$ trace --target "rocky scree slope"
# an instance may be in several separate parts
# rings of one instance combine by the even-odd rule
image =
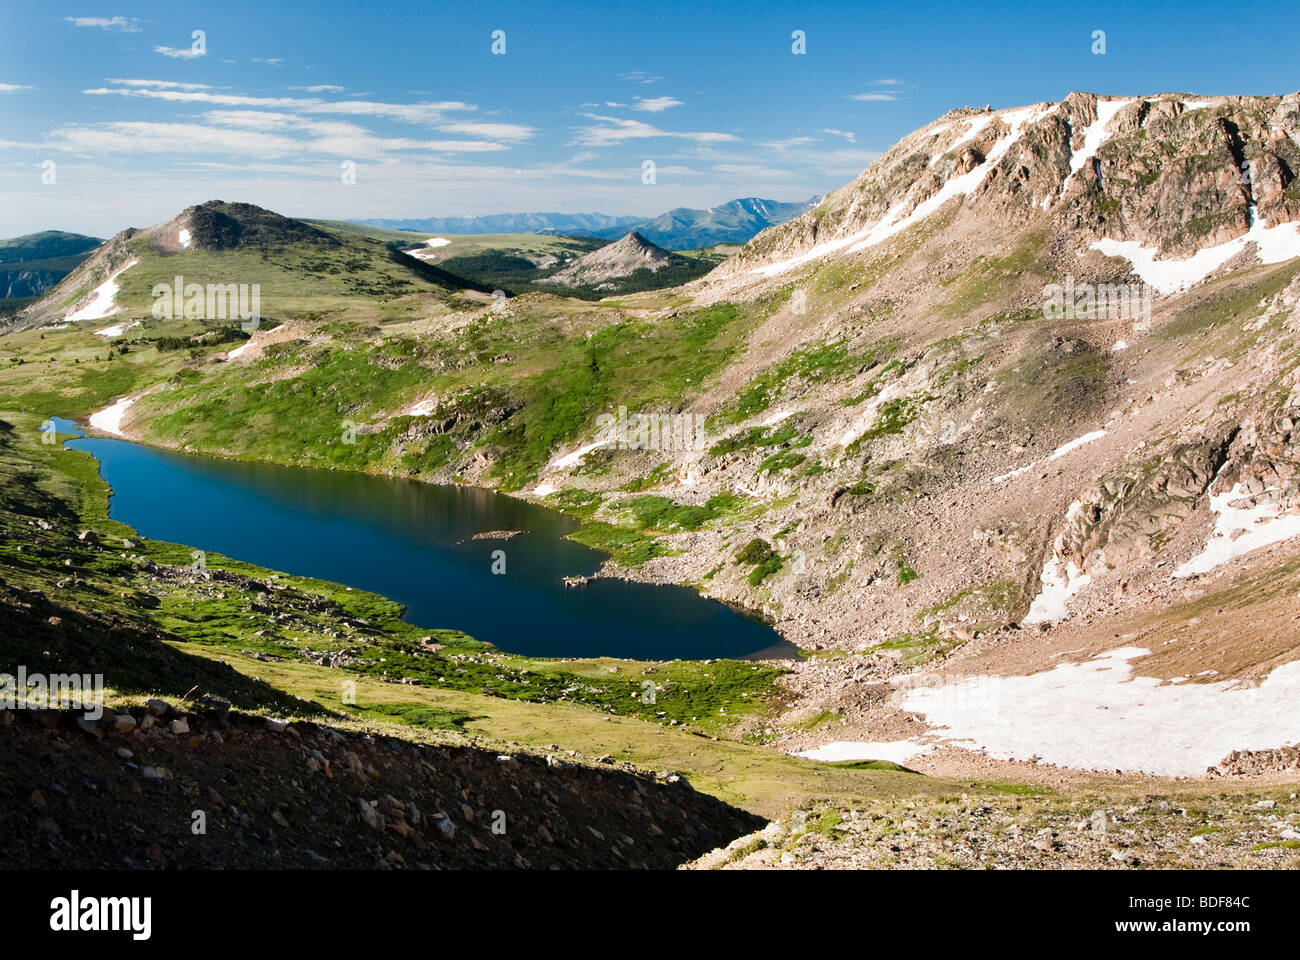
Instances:
[[[67,711],[0,711],[0,762],[8,773],[0,783],[0,863],[9,869],[99,868],[182,869],[284,868],[475,869],[545,869],[549,868],[660,869],[673,867],[762,824],[762,819],[695,792],[677,775],[637,775],[572,762],[561,755],[500,754],[478,748],[420,743],[308,723],[286,723],[229,711],[229,704],[151,701],[144,708],[109,710],[97,722]],[[192,832],[195,810],[205,813],[206,833]]]

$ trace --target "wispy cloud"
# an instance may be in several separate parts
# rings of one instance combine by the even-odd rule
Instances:
[[[856,139],[855,134],[849,131],[846,131],[830,128],[818,131],[822,133],[841,137],[850,143],[856,143]]]
[[[204,116],[207,123],[134,121],[60,127],[51,134],[48,146],[72,152],[98,155],[108,153],[184,153],[188,155],[241,156],[272,158],[314,155],[379,160],[395,153],[420,152],[438,154],[482,153],[508,149],[504,144],[481,140],[425,140],[378,137],[358,125],[343,121],[318,121],[287,114],[253,111],[213,111]]]
[[[445,113],[456,111],[472,111],[478,109],[473,105],[457,101],[444,101],[401,104],[362,100],[334,101],[312,98],[278,97],[255,97],[244,95],[164,88],[120,87],[102,87],[83,90],[83,94],[101,96],[142,97],[180,103],[198,103],[216,106],[278,108],[288,108],[310,113],[320,113],[377,117],[413,123],[440,123]]]
[[[808,137],[792,137],[781,140],[764,142],[763,146],[774,150],[781,151],[796,147],[803,146],[818,142],[816,138]]]
[[[183,90],[190,91],[205,90],[212,89],[208,84],[149,79],[130,79],[110,78],[106,82],[113,84],[130,87]]]
[[[597,121],[596,125],[581,129],[571,142],[576,145],[597,147],[608,146],[639,139],[666,137],[679,138],[700,142],[719,142],[736,140],[733,135],[719,132],[684,132],[666,131],[638,120],[611,117],[594,114],[584,114],[587,118]]]
[[[661,76],[649,74],[643,71],[633,71],[631,72],[617,75],[618,79],[633,82],[644,84],[650,84],[661,81],[665,78]]]
[[[399,103],[353,99],[334,100],[327,97],[253,96],[211,89],[209,85],[156,79],[119,79],[107,81],[112,85],[82,91],[89,96],[111,96],[209,108],[199,122],[188,116],[174,122],[126,121],[68,124],[49,134],[49,148],[89,154],[170,153],[189,162],[202,156],[287,158],[321,155],[387,162],[395,155],[443,155],[488,153],[506,150],[534,136],[535,128],[519,123],[454,118],[454,113],[476,111],[475,105],[458,101]],[[450,136],[440,139],[382,136],[363,125],[368,119],[428,126]],[[332,83],[309,88],[323,92],[344,89]]]
[[[515,142],[525,140],[531,137],[535,131],[532,127],[526,125],[496,122],[457,121],[437,125],[438,129],[444,132],[483,137],[495,140]]]
[[[206,55],[206,50],[202,48],[198,49],[190,48],[175,48],[162,45],[155,45],[152,49],[156,52],[173,59],[195,59]]]
[[[684,102],[668,96],[653,98],[637,98],[632,108],[639,111],[658,113],[683,104]]]
[[[129,18],[121,16],[107,17],[67,17],[63,19],[77,27],[88,28],[95,28],[125,32],[139,32],[141,21],[135,18]]]
[[[865,85],[869,87],[882,87],[887,89],[870,92],[864,92],[847,95],[847,99],[863,102],[886,102],[899,100],[899,91],[908,84],[901,80],[894,78],[884,78],[871,81]]]
[[[763,178],[787,178],[793,176],[791,171],[767,167],[756,164],[719,164],[711,168],[717,172],[732,176],[741,176]]]
[[[28,85],[0,83],[0,93],[11,93],[23,90],[31,90],[35,88]]]
[[[319,84],[311,86],[297,86],[289,87],[290,90],[312,93],[340,93],[344,91],[346,87],[332,84]]]

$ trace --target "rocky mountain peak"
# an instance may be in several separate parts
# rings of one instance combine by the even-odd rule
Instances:
[[[766,271],[774,264],[848,250],[865,251],[942,213],[955,229],[1005,230],[1037,225],[1079,254],[1097,242],[1136,243],[1153,257],[1181,259],[1245,236],[1256,222],[1273,226],[1300,221],[1300,95],[1207,97],[1181,93],[1122,97],[1075,91],[1061,101],[1000,110],[965,108],[953,111],[902,139],[851,183],[827,196],[814,210],[760,234],[718,276]]]
[[[187,208],[176,217],[152,230],[154,246],[165,253],[193,247],[211,250],[225,250],[250,247],[274,249],[305,242],[328,247],[338,247],[339,240],[302,221],[286,217],[252,204],[214,200]]]
[[[684,258],[652,243],[636,231],[630,231],[623,238],[585,255],[564,270],[552,276],[550,282],[566,286],[593,286],[628,276],[638,269],[647,269],[653,272],[670,265],[684,262]]]

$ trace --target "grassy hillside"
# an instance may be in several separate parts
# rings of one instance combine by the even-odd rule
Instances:
[[[752,739],[730,733],[743,718],[769,711],[779,670],[744,662],[645,662],[610,659],[557,661],[507,655],[460,633],[406,623],[397,604],[371,593],[275,572],[209,552],[206,574],[190,571],[190,547],[145,539],[107,516],[107,490],[90,455],[39,442],[38,419],[22,413],[0,411],[0,579],[0,618],[7,635],[0,671],[37,663],[49,671],[103,671],[111,702],[136,705],[149,695],[179,696],[194,686],[247,710],[348,725],[387,724],[453,735],[471,733],[539,748],[554,742],[590,757],[606,754],[651,769],[681,769],[701,788],[754,810],[776,812],[791,798],[831,795],[845,797],[940,789],[924,778],[897,772],[841,770],[768,752]],[[648,678],[659,688],[653,713],[635,698]],[[342,679],[355,683],[356,703],[344,702]]]

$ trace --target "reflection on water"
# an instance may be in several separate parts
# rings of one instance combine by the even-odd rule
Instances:
[[[94,453],[112,490],[111,515],[148,537],[182,543],[286,572],[326,579],[383,594],[407,606],[407,619],[422,626],[456,628],[511,652],[543,656],[612,656],[651,659],[736,657],[756,654],[791,656],[792,650],[770,628],[690,589],[601,579],[577,588],[564,587],[562,577],[592,574],[602,564],[602,554],[562,538],[578,524],[563,515],[482,488],[443,486],[350,473],[230,461],[173,453],[114,439],[90,438],[69,441],[68,446]],[[501,530],[525,531],[509,540],[473,540],[474,533]],[[505,574],[493,574],[493,551],[504,551]]]

